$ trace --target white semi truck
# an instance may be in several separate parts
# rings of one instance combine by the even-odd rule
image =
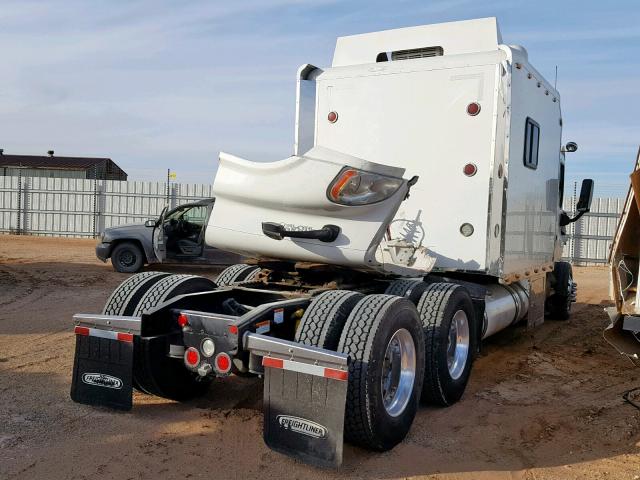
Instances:
[[[566,320],[576,293],[570,265],[560,261],[564,225],[574,220],[561,210],[565,151],[576,151],[575,143],[561,144],[562,119],[559,94],[529,62],[525,48],[503,44],[495,18],[414,27],[338,38],[331,68],[304,65],[298,70],[294,155],[280,162],[251,162],[222,152],[214,187],[216,201],[205,232],[207,245],[253,258],[252,263],[230,266],[215,279],[155,272],[133,275],[114,291],[101,314],[75,314],[77,344],[71,395],[78,402],[128,409],[132,407],[132,388],[170,399],[185,400],[205,393],[215,378],[231,374],[264,376],[264,439],[272,449],[317,465],[334,466],[341,464],[343,439],[372,450],[389,450],[405,438],[421,402],[447,407],[461,399],[483,339],[524,319],[530,327],[549,317]],[[577,215],[589,210],[593,182],[584,180]],[[156,231],[155,249],[162,258],[163,231]]]

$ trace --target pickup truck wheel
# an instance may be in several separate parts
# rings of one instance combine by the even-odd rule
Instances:
[[[197,374],[186,369],[181,359],[172,358],[167,355],[169,348],[169,340],[165,335],[154,337],[135,337],[134,350],[134,369],[133,374],[134,386],[143,392],[178,401],[184,401],[203,395],[207,390],[212,378],[202,378]],[[152,286],[139,300],[132,314],[137,316],[149,312],[167,300],[179,295],[212,290],[216,288],[216,284],[207,278],[189,275],[170,275],[163,278]]]
[[[136,306],[139,300],[152,286],[163,278],[169,276],[169,273],[159,272],[143,272],[129,277],[116,288],[108,299],[102,313],[106,315],[125,315],[125,312],[130,304]]]
[[[577,284],[573,281],[572,266],[567,262],[555,262],[553,274],[555,278],[554,294],[548,297],[545,303],[546,317],[550,319],[561,320],[567,320],[570,318],[572,303],[575,302]]]
[[[423,401],[442,406],[448,406],[456,402],[462,397],[470,375],[476,349],[476,336],[472,333],[477,331],[475,313],[470,295],[464,287],[451,283],[434,283],[428,285],[417,306],[424,329],[426,355],[425,372],[422,396]]]
[[[428,284],[418,279],[399,279],[391,282],[387,288],[384,294],[395,295],[402,297],[407,297],[413,303],[417,305],[423,293],[427,288]]]
[[[219,286],[226,286],[240,282],[249,282],[254,280],[260,271],[260,267],[253,265],[239,264],[235,264],[224,269],[219,275],[216,280],[216,284]]]
[[[336,350],[347,318],[355,306],[365,296],[359,293],[343,290],[332,290],[320,294],[313,299],[304,314],[296,331],[295,341],[308,345],[332,350]]]
[[[115,270],[122,273],[134,273],[139,271],[144,266],[145,260],[144,254],[139,246],[132,242],[122,242],[115,246],[111,253],[111,261]]]
[[[418,408],[424,373],[424,335],[416,307],[407,299],[389,295],[374,294],[363,297],[349,315],[340,339],[338,350],[351,356],[345,415],[345,437],[347,441],[373,450],[384,451],[391,449],[405,438],[410,428]]]

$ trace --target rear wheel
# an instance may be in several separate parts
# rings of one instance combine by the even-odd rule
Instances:
[[[134,352],[134,386],[144,392],[162,397],[180,401],[188,400],[205,394],[212,379],[200,377],[197,373],[186,370],[182,360],[169,357],[169,338],[165,335],[153,337],[135,337]],[[130,306],[134,309],[132,314],[138,316],[149,312],[165,301],[179,295],[216,289],[216,284],[207,278],[188,275],[168,275],[157,282],[140,298],[136,305]]]
[[[254,265],[236,264],[224,269],[219,275],[216,280],[216,284],[219,286],[226,286],[240,282],[250,282],[254,280],[260,272],[260,268]]]
[[[144,266],[145,258],[141,248],[136,244],[132,242],[122,242],[115,246],[111,254],[111,261],[115,270],[122,273],[134,273],[139,271]]]
[[[408,298],[413,303],[417,305],[423,293],[429,285],[420,279],[399,279],[391,282],[387,288],[384,294],[395,295]]]
[[[345,417],[345,437],[349,442],[374,450],[385,451],[392,448],[404,439],[410,428],[418,407],[424,372],[424,336],[415,306],[408,299],[380,294],[363,297],[349,315],[340,339],[338,350],[351,356]]]
[[[108,299],[103,310],[103,314],[108,315],[125,315],[125,311],[133,309],[129,305],[136,306],[139,300],[152,286],[163,278],[169,276],[169,273],[159,272],[143,272],[129,277],[116,288]]]
[[[129,304],[125,310],[125,315],[139,316],[152,310],[163,302],[179,295],[213,290],[217,288],[216,284],[211,280],[204,277],[192,275],[170,275],[163,278],[146,291],[135,305]]]
[[[304,314],[296,331],[295,341],[308,345],[332,350],[336,350],[347,318],[355,306],[365,296],[359,293],[343,290],[332,290],[320,294],[313,299]]]
[[[434,283],[428,285],[417,306],[424,330],[426,355],[425,372],[422,396],[423,401],[442,406],[448,406],[458,401],[462,396],[467,385],[473,363],[477,340],[473,332],[477,332],[475,313],[471,297],[465,288],[459,285],[450,283]]]

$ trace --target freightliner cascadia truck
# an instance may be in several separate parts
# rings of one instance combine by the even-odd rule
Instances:
[[[564,227],[589,209],[594,182],[585,179],[574,217],[561,209],[566,155],[578,147],[571,142],[563,145],[560,94],[531,64],[525,48],[503,44],[495,18],[412,27],[338,38],[331,67],[301,66],[297,72],[294,155],[277,162],[254,162],[221,152],[214,184],[215,203],[205,228],[206,245],[240,254],[252,261],[227,268],[215,279],[150,271],[128,277],[110,296],[101,314],[75,314],[76,351],[71,396],[80,403],[132,409],[132,390],[183,402],[215,388],[217,377],[250,374],[264,379],[264,441],[274,450],[317,466],[340,466],[344,441],[376,451],[390,450],[405,438],[422,403],[445,407],[461,400],[483,339],[520,321],[533,328],[547,318],[568,319],[576,291],[570,265],[561,260]],[[163,228],[155,228],[154,245],[158,258],[163,258],[165,243]]]

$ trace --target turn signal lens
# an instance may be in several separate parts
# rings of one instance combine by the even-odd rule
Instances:
[[[390,197],[399,189],[402,184],[402,179],[374,173],[363,171],[349,167],[345,167],[336,177],[329,186],[327,192],[327,196],[329,200],[335,203],[352,206],[359,205],[367,205],[383,201]]]

